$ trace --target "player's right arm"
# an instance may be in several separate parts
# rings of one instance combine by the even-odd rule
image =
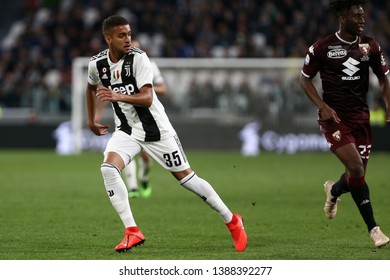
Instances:
[[[93,133],[98,136],[107,134],[109,126],[107,125],[103,125],[96,121],[95,114],[96,108],[95,104],[96,104],[97,85],[93,85],[89,83],[87,83],[86,94],[87,111],[88,117],[88,126]]]
[[[299,81],[301,89],[303,90],[306,95],[315,105],[318,108],[319,114],[322,120],[327,121],[331,120],[337,123],[341,122],[336,112],[329,106],[323,100],[320,96],[317,90],[313,84],[312,80],[318,72],[322,63],[320,59],[320,54],[317,54],[317,47],[320,49],[318,41],[309,48],[306,54],[304,65],[301,71],[300,81]]]
[[[337,123],[340,123],[340,120],[336,112],[330,107],[325,103],[319,95],[315,87],[312,82],[311,78],[306,76],[303,72],[300,77],[300,86],[301,88],[309,99],[313,102],[318,109],[321,115],[322,120],[327,121],[327,120],[331,120]]]
[[[97,97],[96,97],[98,85],[101,83],[98,73],[96,64],[96,60],[107,52],[107,50],[102,52],[97,56],[93,57],[89,62],[88,69],[88,75],[86,93],[87,112],[88,118],[88,126],[93,133],[98,136],[107,134],[109,125],[103,125],[99,123],[101,111],[96,113],[96,110],[101,110],[104,108],[99,108]]]

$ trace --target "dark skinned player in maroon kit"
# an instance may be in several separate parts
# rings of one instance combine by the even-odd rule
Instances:
[[[375,220],[368,186],[365,179],[366,169],[371,149],[371,129],[369,119],[369,108],[367,102],[367,95],[369,84],[369,69],[371,68],[377,78],[386,108],[386,121],[390,121],[389,105],[390,101],[390,86],[387,76],[389,69],[386,63],[379,43],[372,38],[363,35],[364,26],[366,19],[363,6],[368,1],[360,0],[338,0],[330,2],[330,7],[336,14],[339,20],[339,31],[318,40],[308,50],[301,73],[300,84],[303,91],[318,109],[318,123],[332,151],[344,166],[345,170],[338,181],[326,181],[324,185],[326,196],[324,211],[327,218],[331,219],[335,217],[340,195],[350,192],[368,229],[369,235],[377,248],[389,243],[389,239],[381,230]],[[311,81],[319,71],[322,84],[322,98]]]

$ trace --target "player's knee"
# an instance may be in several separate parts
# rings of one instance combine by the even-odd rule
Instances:
[[[351,162],[351,164],[349,164],[347,168],[349,173],[351,177],[360,177],[364,176],[365,171],[364,170],[364,166],[362,162]]]

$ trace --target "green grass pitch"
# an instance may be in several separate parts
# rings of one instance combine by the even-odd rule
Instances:
[[[113,248],[121,241],[124,231],[120,220],[107,198],[100,171],[101,153],[85,153],[79,156],[58,156],[52,151],[39,150],[31,151],[1,150],[0,157],[1,202],[0,207],[0,259],[6,260],[229,260],[367,260],[390,259],[390,246],[379,249],[374,248],[362,220],[350,195],[346,195],[341,198],[338,215],[334,220],[327,220],[323,213],[325,195],[322,184],[327,179],[337,180],[343,168],[331,153],[303,153],[296,155],[263,154],[253,158],[246,158],[237,153],[186,152],[192,167],[200,177],[207,179],[214,187],[230,209],[243,215],[248,236],[248,247],[244,253],[236,253],[230,235],[221,218],[195,195],[181,187],[170,174],[154,163],[151,175],[153,194],[149,199],[131,199],[132,210],[138,225],[146,237],[146,243],[127,252],[119,254]],[[372,153],[367,174],[375,216],[383,231],[390,235],[390,220],[388,199],[390,198],[389,173],[390,154]]]

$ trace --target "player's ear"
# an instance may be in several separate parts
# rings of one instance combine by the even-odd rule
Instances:
[[[108,45],[111,41],[111,39],[109,35],[104,35],[105,40]]]
[[[340,15],[339,20],[341,24],[345,24],[346,20],[347,17],[344,15]]]

